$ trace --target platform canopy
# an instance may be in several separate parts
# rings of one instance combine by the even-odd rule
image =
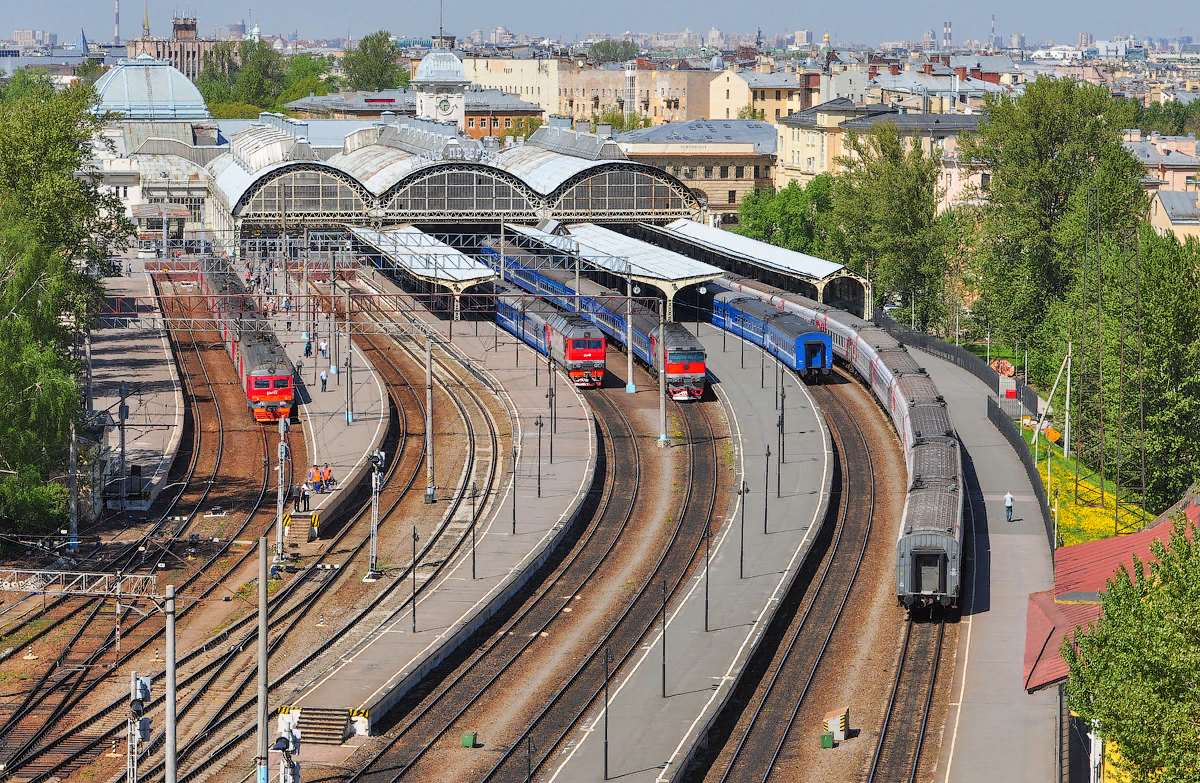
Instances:
[[[507,228],[569,254],[576,254],[593,266],[619,277],[629,276],[632,280],[654,286],[662,290],[667,299],[668,317],[673,320],[673,305],[676,294],[686,286],[703,284],[725,274],[720,268],[591,223],[580,223],[566,226],[566,235],[552,234],[530,227],[509,224]]]
[[[825,279],[843,269],[843,265],[791,250],[690,220],[679,219],[668,224],[666,229],[721,250],[756,259],[758,263],[778,270],[819,280]]]
[[[491,268],[412,226],[381,230],[349,226],[348,228],[357,240],[371,248],[391,266],[424,283],[449,289],[454,298],[454,320],[460,320],[459,296],[468,288],[498,278]]]

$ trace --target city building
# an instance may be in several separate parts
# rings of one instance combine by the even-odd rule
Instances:
[[[1142,181],[1147,191],[1197,191],[1197,178],[1200,174],[1200,162],[1195,134],[1180,137],[1162,136],[1155,132],[1146,137],[1137,128],[1124,131],[1123,146],[1145,166],[1146,174]]]
[[[772,179],[776,158],[776,129],[771,124],[756,120],[715,119],[668,123],[617,135],[615,139],[628,157],[663,170],[680,180],[695,192],[703,193],[707,200],[709,214],[716,222],[735,222],[740,205],[747,194],[772,187]]]
[[[1150,210],[1150,223],[1161,237],[1171,233],[1182,243],[1189,238],[1200,240],[1200,205],[1198,201],[1199,194],[1194,190],[1186,192],[1159,190],[1152,195]]]
[[[942,161],[942,186],[944,190],[941,208],[958,203],[970,197],[974,187],[983,188],[982,173],[968,174],[965,166],[960,166],[955,153],[958,136],[964,131],[974,130],[978,126],[979,114],[943,114],[902,112],[898,109],[881,104],[859,105],[845,98],[836,98],[780,120],[777,127],[777,164],[774,182],[778,190],[795,181],[804,186],[818,175],[843,171],[841,162],[847,155],[845,140],[848,132],[866,133],[879,123],[894,123],[910,143],[919,143],[927,153],[939,156]]]
[[[141,54],[134,58],[123,59],[97,79],[94,88],[99,99],[94,111],[99,114],[110,112],[119,113],[124,120],[151,121],[178,120],[203,120],[211,117],[199,92],[184,74],[167,61],[154,59],[149,54]]]
[[[795,32],[795,44],[801,46],[807,46],[813,44],[812,34],[812,30],[799,30]]]
[[[24,29],[22,30],[14,30],[13,35],[13,39],[20,49],[27,49],[47,48],[54,49],[57,45],[57,34],[40,30]]]
[[[811,72],[762,73],[754,71],[742,71],[726,70],[710,82],[709,89],[709,107],[713,119],[736,119],[741,111],[749,107],[757,116],[772,124],[809,107],[819,100],[821,84],[820,71],[815,69]]]
[[[1093,45],[1094,40],[1093,34],[1089,32],[1081,32],[1079,35],[1079,49],[1085,49]]]
[[[195,17],[177,17],[172,19],[172,37],[168,39],[152,38],[149,32],[149,21],[147,16],[143,24],[143,36],[137,39],[128,41],[126,45],[129,57],[135,58],[145,54],[156,60],[167,60],[190,80],[195,82],[203,65],[203,58],[219,41],[215,39],[200,39],[197,34],[197,21]]]

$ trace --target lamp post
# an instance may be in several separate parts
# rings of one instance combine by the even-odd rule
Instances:
[[[710,630],[709,621],[709,588],[711,569],[711,542],[712,534],[709,519],[706,518],[704,535],[706,546],[705,591],[705,602],[704,625],[706,633]]]
[[[517,476],[517,452],[515,444],[512,449],[512,464],[513,477],[512,490],[512,501],[511,505],[512,511],[512,535],[516,536],[516,522]]]
[[[541,499],[541,471],[542,449],[542,430],[544,426],[543,416],[538,415],[535,420],[535,425],[538,429],[538,460],[537,483],[537,497]]]
[[[471,551],[472,561],[472,580],[476,579],[476,505],[477,485],[475,481],[472,481],[471,488],[471,525],[472,547]]]
[[[609,734],[608,729],[610,696],[609,695],[610,669],[612,658],[610,649],[605,648],[605,684],[604,707],[604,780],[608,780],[609,776]]]
[[[764,465],[765,469],[764,482],[764,535],[767,534],[767,527],[769,491],[769,459],[771,455],[771,451],[768,444],[766,449]]]
[[[746,497],[749,493],[749,485],[743,480],[739,492],[741,509],[740,510],[740,529],[739,552],[739,579],[744,579],[744,556],[745,522]]]
[[[666,665],[667,661],[666,642],[666,620],[667,598],[667,582],[665,578],[662,581],[661,637],[662,645],[662,697],[666,699]]]
[[[417,589],[416,575],[417,569],[417,543],[419,539],[416,526],[417,525],[413,525],[412,536],[412,562],[411,566],[412,578],[412,632],[416,634]]]

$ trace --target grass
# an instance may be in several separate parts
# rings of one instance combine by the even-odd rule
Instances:
[[[1042,437],[1038,448],[1038,469],[1053,514],[1055,503],[1054,491],[1058,490],[1058,535],[1062,546],[1113,537],[1115,532],[1116,499],[1113,482],[1106,480],[1104,484],[1104,506],[1079,505],[1075,501],[1076,459],[1064,458],[1061,449],[1056,446],[1050,447]],[[1088,469],[1080,469],[1080,487],[1085,495],[1097,494],[1097,479]],[[1033,429],[1021,427],[1022,434],[1032,453]],[[1142,523],[1152,521],[1152,516],[1142,513]]]

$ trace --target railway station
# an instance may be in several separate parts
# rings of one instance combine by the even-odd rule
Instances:
[[[140,235],[91,338],[90,390],[96,428],[109,442],[97,506],[148,516],[95,569],[117,572],[133,562],[180,585],[178,684],[181,780],[241,780],[256,756],[252,713],[265,698],[273,739],[301,746],[306,780],[354,772],[353,781],[429,778],[677,781],[697,772],[741,780],[819,771],[833,780],[867,758],[872,782],[935,763],[948,782],[1004,779],[1015,763],[1029,780],[1050,768],[1057,708],[1051,692],[1023,693],[1020,642],[1027,593],[1053,584],[1043,519],[1026,468],[986,414],[997,389],[874,323],[870,282],[843,266],[710,227],[705,201],[667,171],[628,159],[603,125],[589,134],[556,117],[525,140],[472,136],[439,115],[305,122],[274,114],[213,128],[192,114],[159,123],[152,107],[107,129],[116,152],[97,151],[106,184],[124,188]],[[113,762],[100,754],[130,726],[124,692],[92,722],[95,703],[56,705],[41,681],[4,726],[25,732],[0,753],[9,770],[39,780]],[[156,689],[167,677],[159,615],[108,593],[64,598],[53,616],[95,636],[96,658],[63,657],[71,692],[91,693],[111,670],[149,672]],[[567,311],[605,357],[593,388],[577,389],[565,364],[565,332],[529,335],[505,326],[497,302],[504,295]],[[557,302],[507,278],[494,257],[511,251],[592,282]],[[183,107],[196,98],[161,63],[125,62],[101,85],[137,83]],[[460,97],[465,72],[456,55],[440,51],[417,71],[416,88]],[[33,638],[25,659],[9,648],[0,659],[33,673],[55,642],[29,618],[11,626]],[[149,734],[141,751],[129,740],[130,770],[158,775],[175,740]],[[913,528],[942,537],[915,556],[899,546]],[[125,652],[93,621],[102,611],[125,626]],[[276,548],[269,577],[253,559],[260,535]],[[796,341],[807,335],[829,348],[811,367]],[[1024,510],[1010,525],[999,520],[1008,491]],[[282,424],[259,418],[279,408],[268,397],[290,401]],[[256,341],[267,376],[237,348]],[[850,711],[834,748],[828,716]],[[788,344],[771,342],[771,322],[789,324]],[[920,750],[930,716],[943,739]],[[939,664],[946,628],[953,637],[951,663]],[[323,487],[305,501],[308,464]],[[164,704],[138,700],[162,727]],[[607,318],[626,318],[629,330],[596,328]],[[922,457],[937,437],[944,465]],[[896,692],[915,700],[891,717]],[[651,302],[636,328],[634,299]],[[680,395],[668,379],[694,375]],[[915,491],[941,493],[923,507]],[[933,688],[939,665],[953,677]]]

